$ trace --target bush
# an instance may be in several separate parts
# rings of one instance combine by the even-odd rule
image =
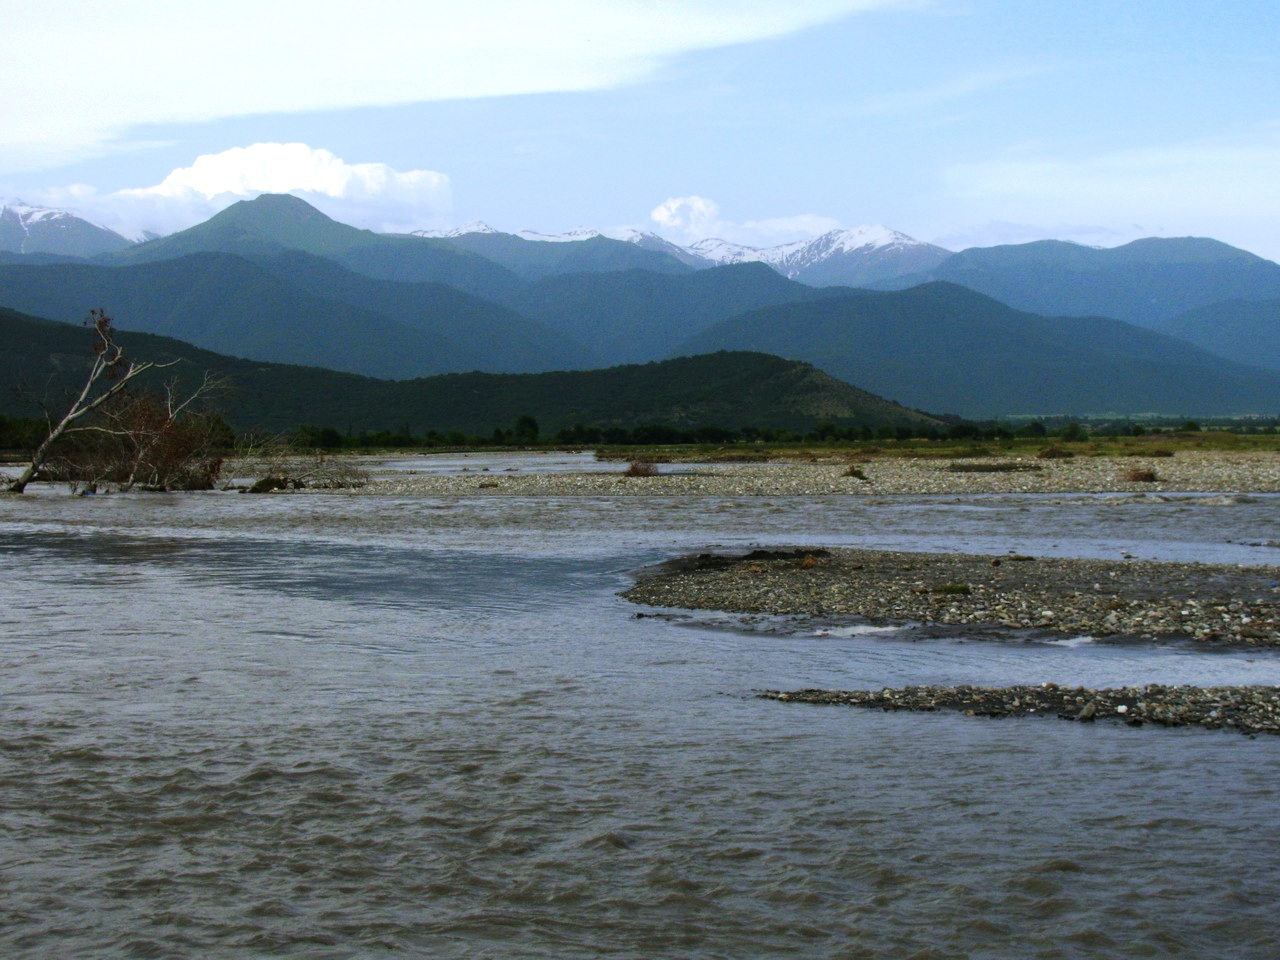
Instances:
[[[624,476],[631,477],[652,477],[658,475],[658,468],[656,464],[652,462],[644,460],[635,460],[630,462],[628,466],[624,472]]]
[[[1036,455],[1040,459],[1064,459],[1071,458],[1075,456],[1073,452],[1063,447],[1057,445],[1053,445],[1042,450]]]

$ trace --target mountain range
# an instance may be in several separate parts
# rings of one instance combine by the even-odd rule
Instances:
[[[937,279],[957,283],[1023,310],[1048,315],[1105,315],[1160,330],[1181,313],[1229,300],[1253,301],[1280,298],[1280,265],[1218,241],[1200,238],[1146,238],[1114,248],[1096,248],[1054,240],[966,250],[946,259],[931,270],[866,284],[883,289],[904,289]]]
[[[351,432],[397,430],[421,435],[431,430],[489,436],[495,428],[509,429],[519,416],[533,416],[547,435],[580,423],[604,429],[659,423],[682,429],[757,427],[807,432],[823,421],[870,427],[946,427],[941,421],[848,385],[804,363],[754,353],[720,353],[590,371],[525,374],[467,373],[391,382],[312,367],[264,363],[219,355],[174,339],[136,332],[121,333],[119,340],[134,360],[177,364],[149,374],[152,388],[176,376],[194,384],[208,371],[230,386],[216,401],[216,406],[238,430],[288,430],[303,424],[330,426]],[[0,308],[0,338],[7,346],[0,354],[0,414],[30,417],[39,412],[36,400],[56,401],[81,387],[90,357],[85,329]]]
[[[51,253],[0,253],[0,306],[65,322],[78,322],[90,306],[108,308],[122,328],[173,336],[210,351],[262,361],[317,366],[382,379],[409,379],[456,372],[531,373],[637,364],[714,350],[763,351],[812,363],[828,373],[917,408],[975,417],[1033,414],[1274,414],[1280,405],[1280,266],[1212,240],[1148,240],[1105,251],[1052,241],[949,253],[880,228],[845,231],[770,253],[707,243],[679,258],[652,235],[581,233],[551,239],[501,234],[477,223],[444,236],[382,235],[335,222],[296,197],[267,195],[238,203],[187,231],[97,254],[90,260]],[[892,254],[899,274],[863,282],[880,290],[808,283],[786,277],[855,259],[870,250]]]

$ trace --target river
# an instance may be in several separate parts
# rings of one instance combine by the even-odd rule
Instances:
[[[869,712],[758,701],[759,688],[896,686],[911,683],[1280,683],[1280,654],[1151,645],[974,641],[963,634],[638,609],[617,597],[639,567],[688,551],[792,544],[1276,563],[1276,496],[1137,498],[1095,496],[926,498],[387,498],[360,496],[125,495],[73,498],[56,491],[0,499],[0,551],[6,571],[0,608],[0,953],[5,957],[855,958],[1170,957],[1274,960],[1280,953],[1280,739],[1209,731]],[[580,461],[513,457],[485,461],[493,470],[576,469]],[[388,469],[473,469],[475,460],[388,464]]]

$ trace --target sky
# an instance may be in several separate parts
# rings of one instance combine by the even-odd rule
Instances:
[[[185,229],[237,201],[265,192],[293,192],[343,222],[382,231],[450,228],[478,219],[505,231],[633,227],[685,244],[708,236],[763,247],[843,228],[880,224],[951,249],[1054,238],[1110,247],[1144,236],[1208,236],[1280,261],[1280,5],[1271,0],[734,0],[309,0],[200,0],[0,0],[7,43],[0,121],[0,197],[65,209],[131,236]]]

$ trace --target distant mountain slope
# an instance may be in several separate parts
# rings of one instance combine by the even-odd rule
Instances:
[[[528,238],[494,231],[477,223],[474,229],[463,232],[450,231],[436,236],[455,247],[482,256],[529,280],[566,273],[609,272],[638,269],[671,274],[686,274],[694,268],[668,252],[590,232],[568,240],[560,237]]]
[[[787,280],[763,264],[747,263],[672,276],[639,269],[616,273],[588,273],[548,277],[519,291],[507,304],[524,315],[538,319],[592,350],[598,363],[623,363],[642,362],[668,356],[673,345],[721,320],[765,305],[823,298],[833,294]]]
[[[1157,329],[1195,344],[1217,355],[1237,362],[1280,370],[1280,299],[1256,301],[1236,300],[1200,307],[1160,323]]]
[[[124,331],[119,340],[134,358],[183,361],[163,374],[167,377],[178,371],[193,381],[208,369],[229,379],[232,390],[220,401],[225,414],[237,428],[287,429],[306,423],[356,430],[406,429],[419,434],[431,429],[487,434],[497,427],[509,428],[519,415],[533,415],[547,434],[577,423],[628,427],[656,422],[692,429],[704,425],[778,427],[806,431],[822,420],[867,426],[929,424],[937,422],[836,380],[807,365],[759,354],[727,353],[593,371],[520,375],[460,374],[402,382],[390,382],[319,369],[253,362],[217,355],[168,338]],[[12,386],[39,385],[52,398],[80,386],[89,355],[89,339],[83,328],[45,321],[0,308],[0,337],[9,347],[0,354],[0,413],[30,416],[34,408],[19,399]]]
[[[942,280],[958,283],[1020,309],[1044,315],[1107,316],[1151,327],[1193,308],[1232,299],[1255,300],[1280,298],[1280,265],[1214,240],[1195,238],[1148,238],[1109,250],[1050,240],[1024,244],[968,249],[951,257],[929,272],[872,285],[884,289],[901,289],[923,282]]]
[[[366,283],[324,260],[313,259],[327,278],[308,273],[297,263],[298,277],[289,277],[286,266],[273,271],[230,254],[208,253],[127,267],[68,264],[40,266],[0,266],[0,304],[26,313],[75,323],[92,307],[105,307],[121,328],[177,337],[209,350],[260,360],[304,364],[397,379],[468,369],[541,371],[562,367],[565,343],[502,309],[445,287]],[[382,313],[372,302],[387,308],[394,302],[397,309]],[[359,304],[360,293],[367,294],[370,303]]]
[[[263,194],[252,200],[238,202],[194,227],[99,258],[100,263],[115,266],[158,262],[198,253],[220,252],[252,257],[272,256],[292,249],[333,260],[359,273],[385,280],[443,283],[484,298],[509,294],[521,282],[506,269],[484,258],[462,251],[443,241],[431,241],[413,237],[381,235],[334,221],[301,199],[288,195]]]
[[[587,364],[592,354],[578,343],[547,325],[457,289],[438,283],[406,283],[375,279],[347,269],[337,263],[296,250],[255,261],[279,279],[310,294],[373,311],[404,324],[433,333],[454,343],[460,353],[449,359],[452,371],[477,370],[527,372],[573,368]]]
[[[767,264],[785,277],[814,286],[863,286],[933,269],[952,256],[951,252],[881,226],[864,226],[851,230],[835,230],[811,239],[768,248],[753,248],[716,239],[699,240],[688,248],[690,252],[720,264],[759,262]]]
[[[914,407],[976,418],[1009,415],[1168,413],[1176,416],[1280,412],[1280,376],[1220,359],[1188,343],[1115,320],[1096,317],[1042,317],[1012,309],[992,299],[951,283],[933,283],[900,292],[857,291],[838,298],[769,307],[725,321],[682,343],[673,353],[726,349],[763,351],[805,360],[839,378]]]
[[[0,251],[25,254],[49,254],[85,258],[126,249],[133,245],[131,241],[108,229],[88,222],[66,211],[32,206],[15,201],[0,206]]]

